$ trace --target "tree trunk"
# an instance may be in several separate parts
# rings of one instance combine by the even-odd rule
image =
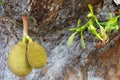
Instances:
[[[76,36],[73,42],[72,46],[67,46],[67,41],[69,37],[72,33],[68,31],[72,27],[76,27],[77,25],[77,20],[81,18],[81,23],[82,25],[87,21],[86,16],[88,12],[87,4],[92,4],[94,8],[94,11],[96,15],[100,21],[104,21],[108,19],[109,17],[109,12],[114,12],[119,9],[118,8],[113,2],[112,0],[28,0],[28,2],[25,0],[4,0],[3,8],[4,14],[3,13],[0,19],[0,72],[0,80],[120,80],[120,64],[119,60],[120,54],[120,31],[114,32],[111,33],[109,41],[106,45],[102,46],[99,47],[101,48],[96,48],[96,46],[99,42],[87,31],[85,31],[84,36],[86,48],[85,50],[82,50],[79,36]],[[28,33],[31,38],[35,41],[42,45],[46,50],[47,54],[47,63],[43,68],[39,69],[33,69],[31,73],[28,75],[22,78],[14,75],[9,69],[7,63],[7,59],[9,52],[9,51],[14,44],[22,39],[22,31],[23,27],[21,17],[22,15],[26,15],[28,19]]]

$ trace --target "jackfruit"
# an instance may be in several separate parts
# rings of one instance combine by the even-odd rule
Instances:
[[[45,49],[40,45],[35,42],[30,42],[28,43],[27,54],[27,58],[29,63],[31,67],[35,68],[39,68],[43,67],[46,63],[47,58]]]
[[[26,52],[26,47],[27,47],[26,43],[20,42],[17,43],[17,44],[12,47],[9,53],[8,58],[8,66],[9,68],[15,75],[23,77],[24,76],[25,76],[31,72],[32,68],[29,64],[26,56],[27,55]]]

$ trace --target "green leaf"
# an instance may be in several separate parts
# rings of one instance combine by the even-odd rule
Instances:
[[[88,4],[88,7],[91,13],[93,14],[93,8],[91,4]]]
[[[96,17],[93,12],[93,8],[91,4],[88,4],[88,7],[90,11],[87,15],[88,18],[93,18],[95,21]]]
[[[67,44],[69,47],[72,43],[74,38],[77,33],[77,32],[73,33],[69,38]]]
[[[119,28],[117,24],[118,23],[118,19],[120,16],[112,17],[112,16],[111,12],[110,15],[109,13],[110,17],[108,21],[106,23],[105,28],[105,32],[108,32],[112,30],[118,30]]]
[[[93,25],[93,22],[91,21],[89,21],[88,25],[89,23],[88,28],[88,29],[92,34],[93,35],[99,39],[103,41],[103,40],[99,34],[96,29]]]
[[[82,49],[85,49],[85,42],[83,37],[82,32],[80,33],[81,39],[81,45]]]
[[[79,18],[77,23],[78,27],[80,27],[80,24],[81,22]]]

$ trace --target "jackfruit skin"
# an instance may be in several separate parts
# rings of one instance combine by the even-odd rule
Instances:
[[[8,66],[11,71],[16,75],[22,77],[23,77],[30,73],[32,69],[32,68],[29,64],[27,60],[26,54],[27,56],[26,49],[26,44],[22,42],[18,42],[17,44],[12,47],[9,53],[8,58]]]
[[[27,57],[28,61],[31,66],[31,67],[39,69],[37,68],[39,68],[43,67],[46,63],[47,58],[45,49],[40,45],[35,42],[29,42],[28,47],[27,53]]]

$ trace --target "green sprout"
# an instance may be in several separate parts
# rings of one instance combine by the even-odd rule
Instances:
[[[110,15],[109,13],[110,17],[108,21],[106,22],[104,22],[105,28],[105,32],[108,32],[112,30],[118,30],[119,28],[117,24],[118,23],[118,19],[120,16],[112,17],[112,16],[111,12]]]
[[[100,29],[100,34],[103,39],[102,42],[104,39],[104,41],[108,38],[106,33],[104,29],[100,24],[97,19],[98,18],[94,15],[93,10],[93,8],[91,4],[88,4],[88,9],[89,7],[90,11],[87,16],[88,18],[92,19],[92,21],[96,23],[99,27]]]
[[[85,44],[82,33],[83,33],[83,32],[87,27],[87,23],[81,26],[80,25],[80,19],[78,20],[78,24],[77,28],[72,28],[69,30],[74,32],[69,38],[67,43],[69,47],[72,43],[74,38],[77,33],[80,33],[81,41],[82,46],[81,44],[81,46],[84,50],[85,48]]]
[[[109,15],[110,15],[110,16],[108,20],[109,21],[103,22],[99,22],[97,18],[94,14],[93,12],[93,8],[91,4],[88,4],[88,7],[90,11],[89,12],[87,16],[88,20],[89,19],[84,25],[80,25],[81,22],[79,18],[77,24],[77,27],[68,29],[72,32],[74,33],[69,37],[69,38],[67,43],[69,47],[71,45],[74,39],[75,35],[77,35],[79,33],[80,34],[81,42],[81,46],[84,50],[85,48],[85,43],[83,35],[83,32],[86,30],[88,30],[93,36],[102,41],[106,41],[108,38],[108,34],[107,33],[113,30],[118,30],[119,28],[117,24],[118,23],[118,19],[120,16],[120,15],[118,16],[113,17],[111,12]],[[94,24],[97,24],[98,28],[94,27],[97,25],[94,26]],[[99,32],[96,30],[99,29]]]

